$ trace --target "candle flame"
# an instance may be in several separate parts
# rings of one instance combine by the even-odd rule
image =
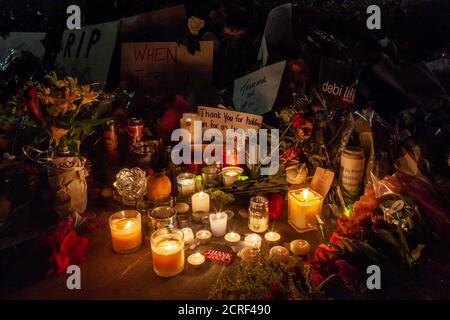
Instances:
[[[124,229],[130,229],[132,226],[132,222],[131,221],[127,221],[127,222],[124,227]]]
[[[308,199],[309,193],[308,189],[304,189],[303,191],[303,195],[304,201],[307,201]]]

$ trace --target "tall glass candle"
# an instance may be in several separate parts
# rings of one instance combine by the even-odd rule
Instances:
[[[210,216],[210,225],[213,236],[218,237],[222,237],[226,234],[227,222],[228,218],[227,214],[223,212],[218,212],[220,213],[212,214]]]
[[[163,277],[169,277],[174,276],[183,271],[185,262],[183,234],[181,230],[174,228],[165,228],[155,231],[151,236],[151,244],[153,268],[157,275]]]
[[[262,196],[255,196],[250,199],[249,212],[249,223],[248,225],[250,230],[254,232],[260,233],[264,232],[268,229],[269,221],[268,203],[268,199]]]
[[[322,207],[323,198],[320,194],[309,188],[303,188],[296,190],[290,191],[288,197],[288,221],[294,229],[295,229],[299,232],[305,232],[317,228],[317,215],[320,215]]]
[[[141,244],[142,240],[141,221],[141,215],[138,211],[132,210],[125,210],[114,213],[109,217],[109,222],[111,233],[112,245],[114,250],[119,253],[127,253],[132,252],[139,248]]]
[[[196,193],[191,197],[192,205],[192,212],[196,212],[200,211],[209,212],[210,208],[210,195],[202,191],[197,193]]]
[[[195,193],[195,174],[191,173],[182,173],[177,176],[177,181],[178,195],[183,197],[188,196],[194,193]]]

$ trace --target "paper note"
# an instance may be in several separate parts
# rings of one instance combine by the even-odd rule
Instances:
[[[60,52],[58,53],[55,64],[62,75],[77,76],[80,83],[91,83],[98,82],[102,85],[106,84],[112,57],[115,47],[119,25],[119,20],[107,23],[85,26],[78,30],[66,30],[63,35]]]
[[[271,110],[276,99],[286,62],[285,60],[268,66],[254,72],[243,77],[236,79],[234,83],[233,102],[236,110],[261,115]]]
[[[200,41],[200,51],[196,51],[193,55],[187,51],[186,47],[175,42],[162,42],[122,43],[121,58],[121,80],[125,82],[130,87],[135,89],[158,88],[174,88],[178,89],[191,86],[193,82],[204,81],[202,82],[210,83],[212,75],[213,57],[213,42],[209,41]]]
[[[257,115],[233,111],[225,109],[214,108],[208,107],[198,106],[198,114],[201,116],[203,124],[203,129],[208,129],[213,128],[221,130],[224,135],[227,129],[260,129],[262,122],[262,117]]]
[[[320,167],[317,167],[315,173],[311,182],[311,188],[320,194],[325,198],[332,184],[334,177],[334,172]]]

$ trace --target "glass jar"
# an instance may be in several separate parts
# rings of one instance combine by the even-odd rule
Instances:
[[[175,208],[167,206],[158,206],[151,211],[149,215],[149,226],[150,232],[156,231],[156,230],[168,227],[177,227],[177,213]]]
[[[195,191],[195,174],[186,172],[186,173],[179,174],[177,177],[177,181],[178,195],[180,197],[186,197],[191,195],[196,192]]]
[[[265,232],[268,228],[269,220],[268,199],[263,196],[255,196],[250,199],[249,212],[249,229],[254,232],[259,233]]]
[[[153,269],[156,274],[161,277],[171,277],[183,272],[185,262],[184,251],[184,234],[180,229],[174,228],[165,228],[155,231],[151,236],[151,245]]]
[[[207,166],[202,168],[201,171],[202,178],[203,184],[205,188],[212,188],[216,187],[220,185],[222,181],[221,169],[219,168],[215,165],[209,165]]]

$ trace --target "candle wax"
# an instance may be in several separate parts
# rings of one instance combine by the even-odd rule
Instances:
[[[137,218],[123,218],[121,219],[116,219],[112,220],[111,225],[111,231],[112,243],[113,249],[117,252],[122,253],[130,251],[136,248],[141,244],[142,238],[141,225]]]
[[[183,244],[179,244],[183,241],[172,239],[167,239],[163,238],[155,243],[152,247],[152,253],[153,267],[156,274],[163,277],[168,277],[173,276],[181,272],[184,268],[184,255]]]

